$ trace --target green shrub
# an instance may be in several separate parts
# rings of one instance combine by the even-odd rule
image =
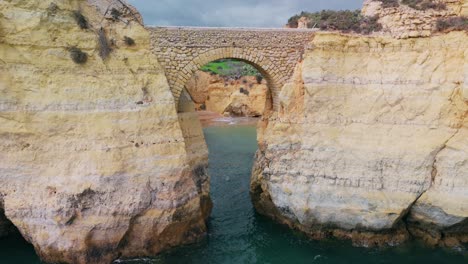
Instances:
[[[297,19],[296,18],[304,16],[310,20],[308,24],[308,28],[313,28],[317,27],[323,30],[337,30],[345,32],[353,32],[365,34],[369,34],[375,31],[379,31],[383,28],[378,21],[378,17],[370,17],[362,16],[360,10],[356,10],[352,11],[348,10],[343,11],[323,10],[320,12],[311,13],[303,12],[298,15],[292,17],[289,21],[290,23],[294,24]]]
[[[87,20],[84,16],[80,11],[74,11],[73,14],[74,19],[81,29],[88,29],[89,27],[88,21]]]
[[[309,13],[302,11],[300,14],[296,15],[292,16],[294,17],[289,18],[288,22],[288,26],[291,28],[297,28],[298,26],[298,20],[303,16],[309,16],[307,15],[311,13]]]
[[[87,62],[88,56],[86,53],[82,52],[79,48],[75,47],[71,47],[70,49],[69,47],[70,56],[73,61],[78,64],[84,64]]]
[[[359,27],[355,31],[359,33],[366,34],[370,34],[373,32],[378,32],[382,30],[382,26],[378,21],[379,17],[378,16],[374,16],[372,17],[364,17],[361,19]]]
[[[263,76],[259,74],[255,76],[257,77],[256,78],[257,84],[261,84],[263,80]]]
[[[432,9],[437,10],[444,10],[447,8],[445,3],[437,1],[438,0],[402,0],[401,3],[406,5],[414,9],[423,11],[424,10]]]
[[[116,8],[112,8],[111,11],[111,15],[114,20],[119,20],[122,15],[122,13],[118,10]]]
[[[449,31],[468,31],[468,18],[466,17],[454,17],[450,18],[441,18],[437,20],[436,27],[436,31],[440,32]]]
[[[248,96],[249,96],[249,91],[243,88],[241,88],[240,87],[239,92]]]
[[[128,46],[133,46],[135,45],[135,41],[131,38],[127,36],[125,36],[124,39],[125,44]]]

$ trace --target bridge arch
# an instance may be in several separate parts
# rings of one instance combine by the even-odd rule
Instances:
[[[242,61],[251,65],[257,69],[263,76],[267,83],[272,100],[273,109],[275,109],[275,105],[279,103],[277,97],[281,88],[281,77],[279,73],[279,69],[268,58],[245,49],[239,48],[220,48],[211,50],[197,57],[196,57],[183,68],[178,76],[172,89],[177,106],[182,92],[185,88],[186,83],[192,78],[196,71],[200,70],[205,65],[210,62],[222,59],[234,59]]]
[[[168,81],[177,104],[188,80],[192,77],[194,73],[207,63],[221,59],[237,59],[249,63],[259,70],[267,81],[272,103],[272,110],[278,110],[278,97],[280,90],[293,74],[295,66],[300,61],[305,50],[312,47],[308,45],[313,39],[315,30],[303,29],[218,28],[181,27],[147,27],[150,33],[152,50],[163,67]]]

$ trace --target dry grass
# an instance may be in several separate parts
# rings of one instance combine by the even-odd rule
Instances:
[[[440,2],[435,0],[402,0],[402,4],[404,4],[414,9],[423,11],[426,10],[430,9],[439,10],[444,10],[447,8],[445,3]]]
[[[105,29],[101,28],[100,29],[98,33],[99,51],[99,55],[102,59],[106,59],[110,54],[112,50],[104,30]]]
[[[400,5],[398,0],[380,0],[378,1],[382,2],[382,7],[385,8],[390,8],[399,7]]]
[[[468,33],[468,18],[466,17],[453,17],[451,18],[442,18],[438,20],[437,19],[436,30],[438,32],[461,31],[467,31]]]

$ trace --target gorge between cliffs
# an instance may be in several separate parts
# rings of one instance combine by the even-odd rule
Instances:
[[[28,263],[169,263],[191,262],[234,263],[282,263],[292,259],[294,263],[374,263],[379,259],[386,263],[405,262],[410,255],[417,261],[462,263],[467,261],[468,229],[468,40],[467,30],[436,31],[437,19],[456,19],[468,16],[468,2],[464,0],[444,0],[445,10],[420,10],[404,5],[385,7],[386,1],[366,0],[361,14],[377,19],[383,31],[368,34],[310,29],[266,29],[159,27],[146,27],[138,10],[121,0],[24,1],[0,0],[0,260],[22,261],[3,252],[25,251]],[[230,80],[215,76],[200,88],[195,80],[209,78],[199,71],[205,63],[233,58],[254,67],[262,77]],[[262,116],[256,126],[202,127],[196,111],[202,108],[228,116]]]

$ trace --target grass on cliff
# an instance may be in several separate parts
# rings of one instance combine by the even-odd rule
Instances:
[[[343,11],[323,10],[315,13],[303,12],[290,18],[288,21],[288,25],[293,28],[298,26],[298,20],[302,17],[306,17],[309,19],[308,28],[318,28],[322,30],[336,30],[344,32],[354,32],[364,34],[370,34],[370,33],[379,31],[383,28],[379,22],[378,24],[378,17],[368,17],[361,15],[361,10],[356,10],[352,11],[348,10]]]
[[[247,63],[241,61],[230,59],[223,59],[221,60],[214,61],[204,65],[201,69],[202,71],[211,73],[226,77],[239,78],[243,76],[256,76],[261,74],[254,67]]]

